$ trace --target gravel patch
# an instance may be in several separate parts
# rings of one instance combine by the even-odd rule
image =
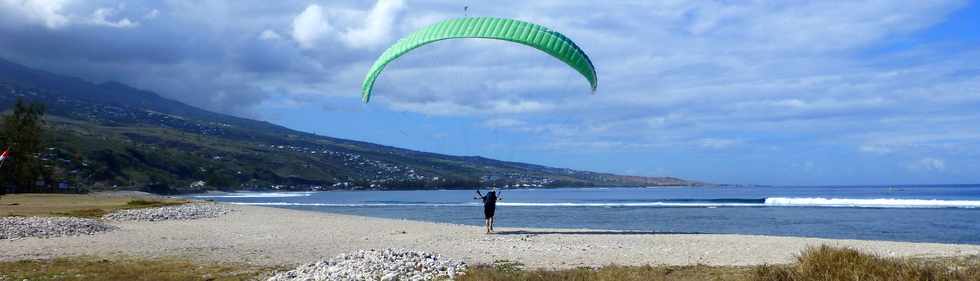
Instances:
[[[447,278],[452,281],[455,276],[463,274],[466,269],[466,264],[437,255],[418,251],[399,249],[385,249],[381,250],[363,250],[340,255],[331,260],[325,260],[304,265],[290,271],[280,273],[268,279],[268,281],[301,281],[350,280],[380,280],[385,281],[392,280],[432,280],[436,278]]]
[[[31,237],[48,238],[52,237],[67,236],[89,235],[116,229],[116,227],[103,223],[97,220],[89,219],[66,217],[0,217],[0,240],[7,239],[15,239]]]
[[[186,204],[184,205],[137,209],[121,210],[107,214],[102,217],[104,220],[115,221],[152,221],[175,220],[187,220],[217,217],[229,213],[229,209],[217,204]]]

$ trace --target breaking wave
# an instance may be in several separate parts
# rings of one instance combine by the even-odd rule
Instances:
[[[870,199],[828,198],[789,198],[774,197],[765,199],[765,205],[770,206],[807,206],[830,207],[858,207],[881,208],[976,208],[980,207],[980,201],[966,200],[945,200],[923,199],[896,199],[892,198]]]
[[[310,196],[314,193],[310,192],[275,192],[271,193],[236,193],[218,194],[200,195],[190,196],[196,198],[276,198],[299,197],[305,197]]]

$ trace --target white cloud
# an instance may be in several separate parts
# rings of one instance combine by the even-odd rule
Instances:
[[[853,61],[842,60],[840,55],[876,43],[889,36],[910,32],[940,21],[947,12],[958,7],[961,3],[923,3],[901,5],[883,2],[867,3],[808,4],[756,3],[719,4],[704,2],[686,3],[652,3],[641,8],[628,5],[610,5],[599,10],[609,14],[649,12],[651,15],[611,19],[589,10],[595,9],[572,4],[564,7],[568,13],[590,15],[576,20],[550,16],[544,10],[555,5],[528,5],[521,14],[524,18],[549,25],[573,38],[591,55],[599,68],[600,84],[596,99],[604,104],[590,108],[625,108],[643,106],[684,106],[686,102],[699,107],[694,117],[735,109],[741,115],[775,118],[790,115],[799,116],[844,115],[863,110],[873,110],[893,105],[893,100],[879,96],[869,96],[875,89],[898,79],[878,75],[877,69],[856,67]],[[490,81],[536,87],[549,92],[568,91],[567,84],[549,85],[554,78],[535,75],[511,78],[499,72],[481,78]],[[439,55],[468,53],[475,57],[517,57],[505,52],[516,48],[490,48],[459,43],[440,43],[463,47],[460,51],[441,49]],[[514,72],[528,65],[547,65],[549,60],[519,57],[519,62],[505,63],[511,60],[488,60]],[[429,13],[413,13],[405,22],[429,23]],[[423,97],[433,100],[446,99],[439,91],[426,91]],[[653,115],[650,124],[655,128],[669,120]],[[657,47],[632,49],[628,46],[644,45],[644,41],[656,41]],[[445,68],[455,68],[466,62],[444,62]],[[576,106],[577,100],[568,98],[566,106]],[[630,49],[628,57],[616,50]],[[403,95],[412,90],[404,89],[395,94]],[[827,37],[833,37],[832,43],[824,43]],[[863,74],[852,78],[851,73]]]
[[[476,104],[463,104],[451,101],[403,101],[387,99],[385,102],[394,110],[399,111],[417,112],[429,115],[452,116],[473,116],[480,115],[487,116],[497,114],[515,114],[540,112],[550,110],[554,105],[537,101],[507,100],[499,100]]]
[[[888,154],[893,152],[893,148],[891,146],[880,144],[863,144],[858,148],[862,152],[877,154]]]
[[[328,22],[326,16],[322,7],[315,4],[311,4],[302,12],[294,18],[292,26],[292,38],[303,48],[311,48],[315,46],[316,42],[331,32],[332,28]]]
[[[803,52],[844,50],[868,45],[889,35],[910,32],[939,22],[943,18],[935,16],[963,5],[964,1],[923,1],[913,2],[855,1],[818,1],[801,3],[779,2],[735,2],[724,4],[709,2],[695,2],[687,4],[689,21],[687,28],[689,32],[697,36],[722,37],[739,40],[729,47],[776,51]]]
[[[807,172],[807,173],[815,171],[816,165],[813,161],[803,161],[805,162],[800,162],[792,163],[791,166],[798,169],[802,170],[803,172]]]
[[[281,35],[279,35],[276,31],[266,29],[259,36],[260,39],[267,40],[277,40],[281,39]]]
[[[483,122],[484,126],[491,128],[512,128],[526,125],[526,122],[520,120],[508,118],[493,118],[495,119],[490,119]]]
[[[97,8],[91,15],[89,21],[90,23],[95,25],[111,27],[118,28],[130,28],[140,26],[139,22],[136,22],[124,17],[124,18],[115,21],[108,19],[113,16],[118,12],[112,8]]]
[[[344,33],[342,38],[347,45],[356,48],[377,46],[388,42],[397,13],[403,9],[404,5],[404,0],[378,0],[371,10],[369,11],[364,19],[364,24],[359,28],[353,28],[349,29]]]
[[[651,127],[654,128],[659,128],[663,126],[667,123],[667,117],[659,116],[653,116],[655,117],[650,117],[646,119],[647,124]]]
[[[704,148],[715,149],[725,149],[737,145],[741,143],[741,141],[733,139],[706,138],[697,141],[699,145]]]
[[[865,131],[858,133],[851,137],[856,142],[862,143],[858,148],[861,152],[878,154],[905,153],[940,153],[965,157],[979,157],[980,153],[977,149],[977,144],[980,144],[980,133],[971,125],[980,122],[980,118],[961,119],[957,118],[947,120],[945,117],[926,116],[918,117],[899,118],[901,123],[892,125],[891,121],[883,122],[883,127],[870,129],[867,124],[863,127]],[[923,126],[919,124],[929,124],[929,126]]]
[[[398,14],[405,6],[403,0],[378,0],[370,10],[365,11],[341,9],[337,8],[328,10],[318,4],[311,4],[302,12],[294,18],[292,37],[303,48],[313,48],[319,40],[333,37],[337,42],[341,42],[347,47],[355,49],[380,46],[389,42],[394,24]]]
[[[667,127],[680,122],[684,122],[684,114],[678,112],[674,112],[669,114],[653,116],[642,118],[645,123],[651,128],[659,129]]]
[[[665,146],[661,144],[651,143],[646,143],[631,141],[604,141],[600,140],[594,141],[579,141],[567,139],[559,139],[534,145],[538,148],[559,151],[615,151],[619,152],[632,151],[642,151],[657,148],[664,148]]]
[[[30,23],[41,24],[50,29],[57,29],[65,26],[69,24],[69,18],[61,12],[68,1],[62,0],[0,0],[0,8],[4,13],[0,14],[9,17],[15,17],[23,19]]]
[[[521,113],[540,112],[547,111],[553,108],[553,105],[548,103],[538,101],[526,100],[497,100],[490,103],[489,113],[493,114],[506,113]]]
[[[117,28],[127,28],[138,27],[140,23],[126,17],[118,19],[111,19],[126,5],[120,4],[118,8],[105,7],[97,8],[91,12],[80,12],[77,7],[85,7],[80,5],[72,5],[76,11],[68,11],[68,7],[71,2],[64,0],[0,0],[0,15],[8,20],[13,20],[28,24],[38,24],[50,29],[61,29],[73,24],[83,24]],[[158,10],[153,10],[145,16],[145,18],[156,17]]]
[[[914,171],[933,172],[940,172],[946,169],[945,161],[942,159],[934,158],[930,157],[926,157],[913,162],[908,164],[908,168]]]
[[[152,9],[152,10],[146,13],[143,17],[145,19],[154,19],[158,17],[160,12],[160,11],[156,9]]]

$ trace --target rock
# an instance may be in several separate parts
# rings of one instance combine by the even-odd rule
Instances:
[[[467,264],[440,256],[418,251],[399,249],[385,249],[381,250],[363,250],[339,255],[330,260],[324,260],[304,265],[290,271],[278,273],[267,281],[290,281],[311,280],[316,281],[335,280],[432,280],[437,278],[453,280],[457,276],[463,274]]]
[[[15,239],[31,237],[48,238],[53,237],[66,236],[89,235],[117,229],[116,227],[104,223],[97,220],[68,217],[0,217],[0,240],[5,239]]]
[[[188,204],[176,206],[171,206],[155,208],[133,209],[117,211],[103,216],[103,220],[118,221],[152,221],[175,220],[186,220],[217,217],[229,213],[230,210],[218,204],[203,203],[201,204]]]

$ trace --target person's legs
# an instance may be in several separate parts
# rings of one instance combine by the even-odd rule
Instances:
[[[485,227],[488,234],[492,231],[492,220],[494,212],[493,206],[484,206]]]

